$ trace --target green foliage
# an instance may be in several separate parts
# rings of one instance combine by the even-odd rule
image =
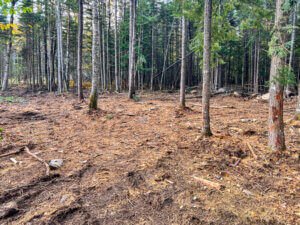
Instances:
[[[141,100],[139,96],[137,95],[135,95],[134,94],[133,99],[135,102],[139,102]]]
[[[278,70],[278,75],[272,80],[270,81],[273,83],[278,83],[283,86],[285,87],[289,85],[295,85],[297,83],[295,75],[291,68],[288,66],[284,66]]]
[[[278,56],[279,58],[283,58],[287,57],[287,56],[289,52],[287,47],[288,43],[282,43],[281,40],[280,36],[280,32],[275,32],[272,37],[270,42],[269,43],[269,55],[272,56]]]
[[[114,115],[112,114],[107,114],[106,117],[107,120],[112,120],[114,117]]]
[[[0,141],[4,140],[3,139],[3,137],[4,129],[0,127]]]
[[[12,103],[19,103],[24,101],[24,99],[12,96],[5,97],[1,96],[0,96],[0,104],[1,102]]]

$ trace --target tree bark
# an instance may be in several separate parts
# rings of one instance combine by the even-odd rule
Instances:
[[[61,11],[61,5],[60,0],[56,0],[56,19],[57,37],[57,63],[58,61],[57,68],[58,87],[58,93],[61,94],[63,90],[63,74],[63,56],[62,31]]]
[[[182,48],[181,57],[182,61],[181,62],[181,71],[180,90],[180,106],[181,108],[185,108],[186,107],[185,100],[185,95],[186,77],[186,49],[187,25],[186,21],[185,16],[182,16],[182,37],[181,50]]]
[[[212,0],[205,0],[204,33],[204,43],[203,64],[203,85],[202,102],[203,124],[202,132],[204,136],[211,136],[212,134],[210,126],[210,97],[211,93],[210,89],[211,77],[210,63],[211,59],[211,35],[212,13]]]
[[[10,61],[12,49],[12,35],[13,28],[11,27],[9,33],[9,38],[6,55],[4,58],[5,59],[4,64],[4,70],[2,86],[2,91],[6,91],[8,88],[8,79],[9,75]],[[14,22],[14,12],[12,12],[10,19],[10,25],[12,25]],[[11,3],[12,10],[14,11],[15,5],[17,1],[15,0],[13,0]]]
[[[79,100],[82,100],[84,98],[83,93],[82,83],[83,79],[82,70],[82,54],[83,36],[83,0],[78,0],[79,11],[78,16],[78,44],[77,49],[77,69],[78,85],[77,83],[78,89],[78,96]]]
[[[92,23],[93,34],[92,39],[92,87],[90,97],[89,109],[92,110],[96,110],[98,107],[98,83],[100,71],[100,48],[99,50],[100,44],[100,40],[99,23],[99,19],[98,0],[93,0],[92,3],[92,18],[93,16]]]
[[[130,40],[129,47],[129,98],[132,100],[135,94],[134,80],[135,80],[135,37],[135,33],[136,27],[135,29],[136,17],[136,0],[130,0],[130,29],[129,42]]]
[[[258,94],[259,90],[259,74],[260,66],[259,68],[260,62],[260,31],[258,31],[258,36],[256,40],[255,47],[255,57],[254,64],[255,62],[254,69],[255,67],[254,74],[255,72],[254,77],[254,93],[257,94]]]
[[[275,50],[273,51],[271,64],[270,79],[270,91],[269,114],[269,147],[273,150],[285,150],[286,146],[285,145],[284,124],[283,117],[283,90],[284,88],[282,84],[280,84],[276,78],[279,74],[279,70],[284,66],[285,62],[285,58],[277,55]],[[285,25],[285,18],[283,9],[281,7],[284,0],[276,0],[276,10],[273,36],[278,40],[280,40],[279,47],[284,46],[285,42],[285,35],[283,29]]]
[[[115,23],[114,38],[114,45],[115,57],[114,55],[115,63],[115,86],[116,92],[119,92],[119,82],[118,65],[118,38],[117,40],[118,34],[118,5],[117,0],[114,0],[114,10],[115,18],[114,25]]]

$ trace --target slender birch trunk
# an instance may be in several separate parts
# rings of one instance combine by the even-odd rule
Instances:
[[[98,88],[100,69],[100,40],[99,23],[99,19],[98,0],[93,0],[92,3],[92,18],[93,16],[92,23],[93,34],[92,39],[92,87],[90,97],[89,109],[91,110],[93,109],[97,109],[98,105]]]

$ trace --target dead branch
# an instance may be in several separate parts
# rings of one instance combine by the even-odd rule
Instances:
[[[24,152],[24,148],[21,148],[19,149],[9,153],[7,153],[0,155],[0,158],[2,158],[13,155],[21,153],[23,150]]]
[[[29,149],[26,145],[25,150],[25,152],[39,161],[45,165],[46,169],[46,176],[49,176],[50,172],[50,168],[48,164],[49,163],[47,163],[42,159],[40,158],[29,150]]]
[[[195,180],[200,182],[205,185],[218,190],[222,190],[225,189],[225,186],[222,185],[218,183],[207,180],[203,178],[198,178],[200,177],[193,176],[193,177]]]
[[[257,159],[258,157],[254,151],[252,147],[249,142],[246,142],[247,145],[254,158]]]

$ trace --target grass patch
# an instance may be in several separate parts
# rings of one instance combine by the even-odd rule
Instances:
[[[111,120],[115,117],[114,116],[113,114],[110,114],[106,115],[106,117],[107,120]]]
[[[17,103],[24,102],[24,99],[19,97],[11,96],[6,97],[0,96],[0,103],[5,103],[3,102],[10,103]]]
[[[4,129],[0,127],[0,143],[3,139],[3,137]]]

